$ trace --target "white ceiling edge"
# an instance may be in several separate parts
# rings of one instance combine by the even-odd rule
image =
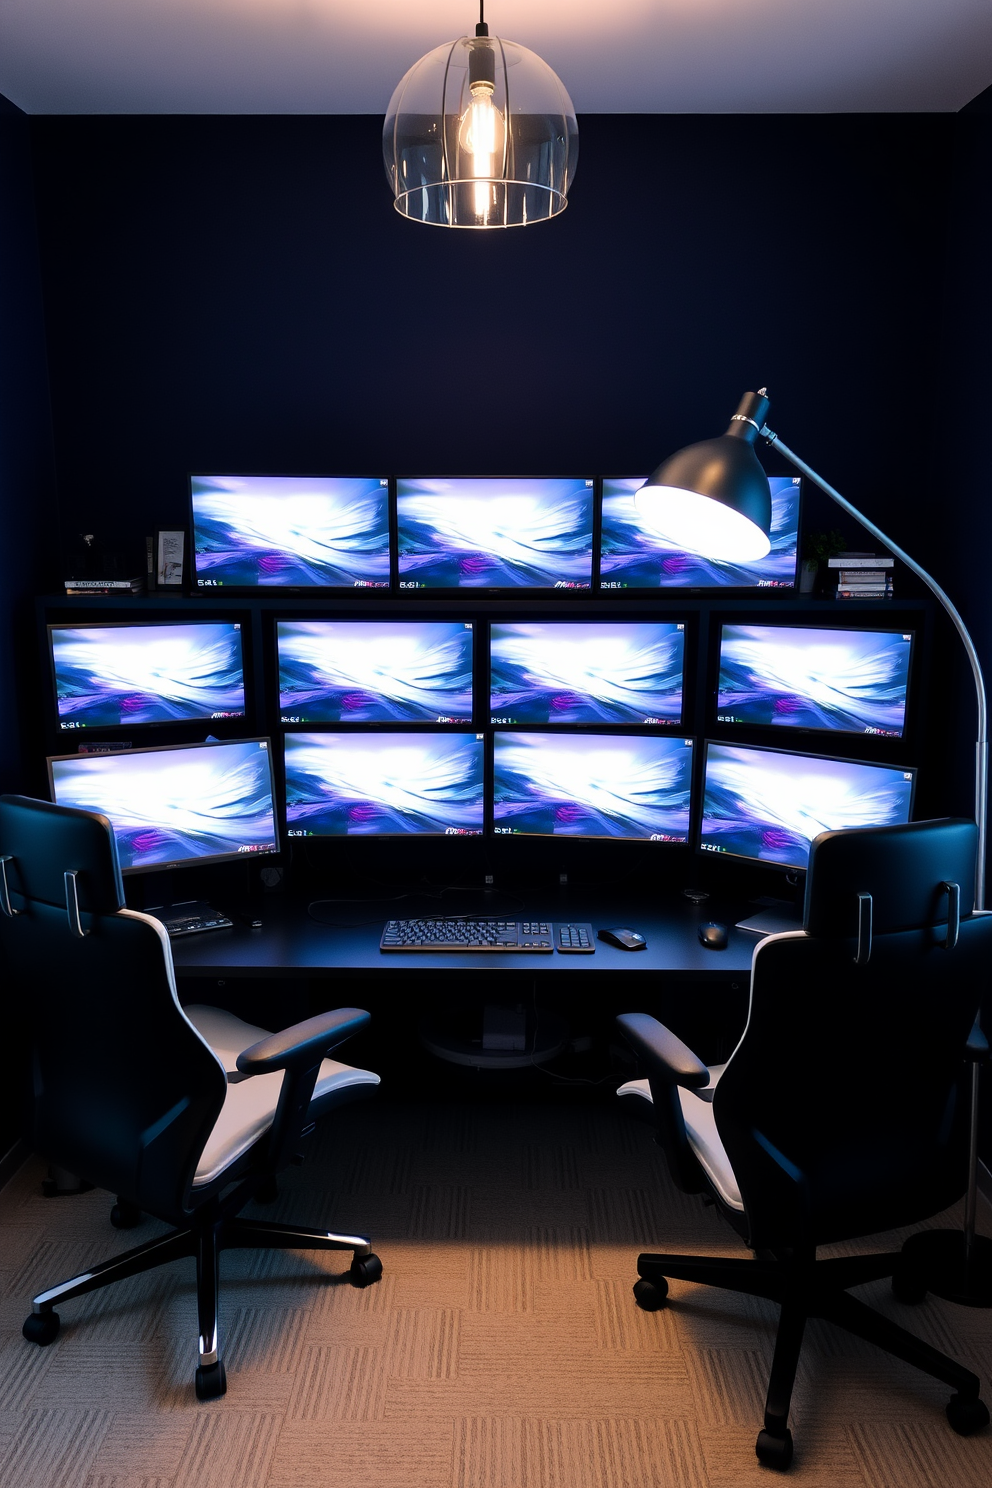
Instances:
[[[488,0],[490,29],[535,50],[558,72],[579,113],[692,114],[957,111],[992,82],[992,0],[742,0],[600,0]],[[29,114],[383,114],[399,77],[425,52],[472,29],[478,11],[469,0],[425,0],[414,8],[399,0],[189,0],[0,0],[0,92]]]

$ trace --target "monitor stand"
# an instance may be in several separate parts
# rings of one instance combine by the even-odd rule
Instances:
[[[737,928],[765,935],[801,930],[803,926],[802,915],[793,907],[782,904],[782,908],[766,909],[737,922]]]

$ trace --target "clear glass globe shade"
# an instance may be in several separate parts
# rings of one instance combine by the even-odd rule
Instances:
[[[477,228],[517,226],[548,219],[564,210],[577,163],[578,129],[571,100],[553,70],[530,50],[500,38],[463,37],[430,51],[409,70],[397,87],[388,107],[383,134],[384,164],[398,213],[413,220],[440,226]],[[478,75],[470,76],[470,56],[482,44],[492,51],[491,83],[480,89]]]
[[[752,562],[767,556],[771,546],[769,537],[757,524],[721,502],[678,487],[645,485],[635,493],[634,502],[645,528],[677,549],[712,559],[735,562]]]

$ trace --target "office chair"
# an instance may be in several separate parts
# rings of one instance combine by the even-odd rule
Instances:
[[[54,1163],[118,1195],[111,1221],[127,1228],[145,1212],[175,1227],[171,1231],[39,1293],[23,1328],[25,1339],[49,1345],[60,1331],[56,1304],[182,1257],[195,1257],[199,1334],[196,1392],[200,1400],[218,1397],[227,1389],[218,1328],[219,1253],[224,1249],[253,1247],[353,1251],[349,1278],[360,1287],[380,1279],[382,1267],[367,1238],[237,1217],[251,1198],[271,1196],[276,1174],[290,1162],[318,1115],[373,1090],[379,1076],[324,1057],[370,1022],[367,1012],[350,1008],[328,1012],[271,1035],[218,1008],[179,1006],[168,937],[160,921],[125,908],[115,837],[109,821],[101,815],[17,796],[3,796],[0,803],[0,937],[29,1056],[28,1135],[35,1149]]]
[[[909,1257],[896,1253],[816,1259],[816,1247],[916,1223],[939,1213],[961,1197],[967,1182],[968,1105],[964,1074],[969,1052],[979,1058],[982,1040],[972,1032],[992,955],[992,915],[973,912],[977,831],[973,821],[947,820],[823,833],[813,843],[808,869],[803,930],[769,936],[754,948],[748,1021],[728,1064],[709,1069],[672,1033],[646,1014],[625,1014],[616,1021],[647,1077],[627,1082],[618,1093],[642,1107],[649,1100],[673,1179],[684,1191],[707,1193],[756,1257],[733,1259],[645,1253],[638,1257],[635,1300],[646,1311],[664,1306],[670,1277],[776,1300],[781,1309],[757,1457],[771,1467],[786,1469],[794,1455],[788,1416],[806,1319],[823,1317],[955,1388],[946,1412],[952,1429],[965,1436],[988,1424],[989,1411],[979,1397],[980,1378],[852,1296],[848,1289],[887,1276],[901,1301],[922,1301],[927,1283]]]

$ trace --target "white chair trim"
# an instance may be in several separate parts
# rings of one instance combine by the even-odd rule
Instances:
[[[743,1212],[744,1204],[730,1162],[716,1128],[712,1102],[713,1092],[727,1065],[710,1066],[710,1083],[697,1092],[679,1086],[678,1093],[688,1141],[708,1180],[723,1203],[739,1212]],[[652,1104],[649,1082],[646,1078],[627,1081],[618,1089],[618,1096],[645,1099]]]
[[[269,1129],[273,1121],[284,1077],[281,1071],[256,1076],[228,1085],[225,1101],[199,1160],[193,1182],[194,1188],[213,1182]],[[269,1031],[246,1022],[234,1014],[215,1007],[195,1004],[184,1008],[185,1016],[229,1073],[235,1073],[237,1057],[245,1049],[269,1035]],[[312,1100],[350,1086],[379,1084],[379,1076],[373,1072],[349,1066],[332,1059],[324,1059],[321,1064]]]

